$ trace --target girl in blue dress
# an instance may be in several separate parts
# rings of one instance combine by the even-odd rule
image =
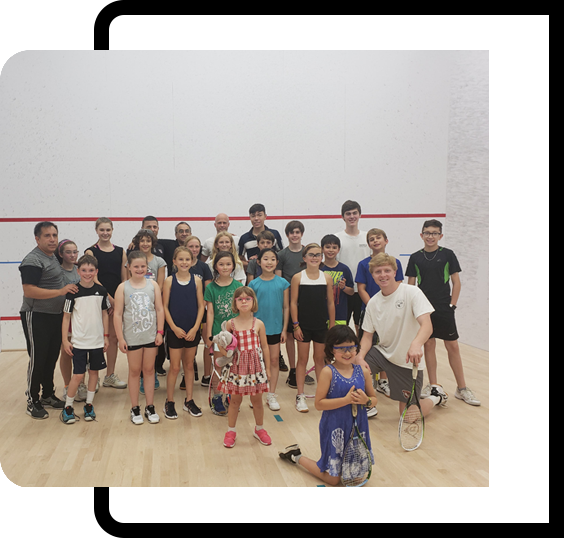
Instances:
[[[319,427],[320,435],[321,457],[317,462],[302,455],[298,444],[291,445],[278,454],[281,458],[300,465],[313,475],[330,485],[337,485],[340,481],[342,461],[345,446],[349,439],[353,428],[353,421],[351,404],[358,404],[357,423],[362,436],[370,450],[373,462],[367,414],[366,409],[376,405],[377,400],[369,369],[353,363],[359,347],[359,340],[350,326],[336,325],[328,331],[325,348],[328,365],[322,369],[315,397],[315,407],[323,412]]]

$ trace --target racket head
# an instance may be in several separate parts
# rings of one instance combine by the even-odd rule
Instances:
[[[352,404],[353,426],[350,438],[344,450],[341,472],[341,482],[346,487],[361,487],[367,482],[371,475],[372,465],[372,460],[370,451],[359,430],[356,417],[358,412],[356,404]]]
[[[418,374],[418,366],[414,364],[412,370],[412,375],[413,381],[412,390],[410,396],[403,412],[400,418],[398,432],[399,441],[402,448],[407,451],[417,450],[423,441],[425,424],[416,387],[416,383]]]

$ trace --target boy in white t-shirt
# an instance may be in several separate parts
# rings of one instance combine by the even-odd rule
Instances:
[[[353,276],[354,284],[354,292],[352,296],[348,297],[348,307],[347,324],[350,319],[352,313],[357,335],[359,330],[360,317],[363,303],[358,293],[358,288],[356,282],[356,273],[359,262],[369,256],[371,252],[366,239],[366,232],[359,230],[359,223],[361,216],[361,208],[359,202],[348,200],[342,205],[341,214],[345,224],[345,230],[334,234],[340,239],[341,245],[337,260],[343,263],[350,268]]]
[[[374,280],[380,287],[380,291],[368,302],[362,327],[364,333],[361,340],[361,348],[356,358],[357,364],[368,364],[373,375],[384,370],[388,375],[391,399],[398,401],[400,416],[403,411],[411,392],[412,382],[412,364],[417,364],[419,371],[416,383],[416,390],[420,393],[422,386],[424,367],[423,346],[433,332],[430,314],[435,310],[424,294],[418,288],[395,281],[397,266],[395,258],[383,252],[372,258],[369,267]],[[434,391],[430,397],[421,401],[421,407],[424,415],[428,414],[435,405],[446,406],[448,396]],[[373,345],[373,332],[379,333],[379,344]]]

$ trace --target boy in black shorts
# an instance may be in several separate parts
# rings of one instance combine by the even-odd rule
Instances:
[[[455,397],[462,400],[470,405],[479,406],[480,402],[466,385],[460,351],[458,343],[458,334],[455,319],[455,311],[460,294],[461,286],[459,274],[461,270],[457,257],[452,250],[439,246],[439,242],[442,238],[442,222],[433,219],[424,222],[421,235],[425,247],[411,255],[406,271],[408,279],[408,284],[417,285],[424,293],[435,309],[431,317],[433,332],[429,340],[424,346],[429,384],[422,390],[422,398],[428,397],[434,387],[439,392],[444,394],[443,388],[437,382],[436,337],[443,340],[447,351],[449,362],[457,383]],[[450,283],[452,281],[452,295]]]
[[[99,371],[107,367],[104,355],[109,343],[109,324],[108,309],[110,305],[106,289],[94,281],[98,272],[97,260],[94,256],[84,255],[78,261],[77,266],[80,279],[77,294],[67,294],[63,310],[62,332],[64,349],[73,359],[73,375],[68,387],[65,406],[61,413],[61,420],[66,424],[73,424],[76,420],[73,405],[79,384],[83,381],[86,369],[89,369],[88,387],[86,402],[84,406],[84,420],[93,421],[96,417],[94,410],[93,403]],[[67,337],[72,322],[71,341]]]

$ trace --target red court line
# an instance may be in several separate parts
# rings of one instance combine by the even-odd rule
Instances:
[[[95,222],[98,217],[63,217],[59,218],[49,217],[45,218],[33,217],[5,217],[0,219],[0,223],[35,222],[45,221],[60,222]],[[362,218],[390,218],[394,219],[405,218],[446,218],[446,213],[417,213],[415,214],[363,214]],[[342,219],[341,215],[268,215],[267,220],[297,220],[330,219]],[[172,221],[177,222],[182,220],[191,221],[214,221],[216,217],[160,217],[155,217],[160,221]],[[121,222],[137,222],[142,221],[144,217],[110,217],[112,221]],[[243,220],[249,220],[249,216],[235,216],[229,217],[231,221]]]
[[[0,317],[0,321],[18,321],[22,318],[19,316],[7,316],[3,317]]]

